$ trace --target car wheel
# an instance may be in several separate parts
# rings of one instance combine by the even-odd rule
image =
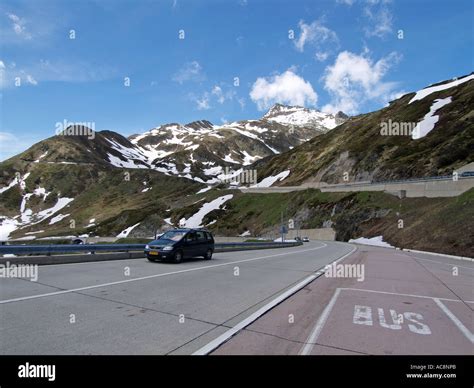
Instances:
[[[211,249],[208,249],[206,252],[205,257],[204,255],[204,259],[209,260],[213,259],[212,258],[213,252]]]
[[[182,261],[183,257],[183,255],[182,251],[177,251],[174,256],[174,262],[176,263],[180,263]]]

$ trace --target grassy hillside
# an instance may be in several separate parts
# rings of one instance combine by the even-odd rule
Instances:
[[[44,230],[44,232],[35,235],[39,237],[88,234],[102,236],[114,236],[126,228],[140,222],[135,233],[150,235],[154,229],[164,224],[163,218],[167,215],[166,210],[172,207],[177,198],[195,194],[203,185],[190,180],[168,176],[152,170],[109,168],[100,168],[96,166],[49,164],[39,163],[28,167],[29,175],[24,189],[17,185],[0,194],[0,215],[12,218],[19,214],[24,195],[40,187],[49,193],[46,197],[33,195],[28,200],[25,207],[35,214],[53,207],[60,197],[75,198],[68,206],[60,210],[57,214],[70,215],[51,225],[52,216],[41,222],[20,228],[11,234],[10,238],[22,237],[27,233]],[[93,226],[88,227],[90,219],[95,219]]]
[[[398,179],[427,176],[449,174],[455,169],[474,160],[474,81],[471,80],[457,87],[434,93],[422,99],[409,104],[414,94],[410,93],[393,102],[386,108],[371,113],[353,117],[333,130],[315,138],[285,153],[257,162],[252,166],[258,170],[259,181],[265,177],[289,169],[291,173],[281,185],[294,185],[309,181],[321,181],[329,183],[342,183],[343,173],[348,172],[350,181],[373,179],[378,180]],[[382,136],[381,131],[381,123],[417,123],[429,112],[434,99],[452,97],[452,102],[439,110],[439,120],[434,129],[426,136],[415,141],[409,136]]]
[[[292,218],[300,224],[300,228],[318,228],[331,225],[336,231],[336,240],[347,241],[352,238],[382,236],[384,240],[397,247],[417,249],[452,254],[472,256],[474,249],[474,188],[460,196],[451,198],[410,198],[400,199],[394,196],[380,192],[338,193],[322,193],[318,190],[311,189],[292,193],[248,194],[232,191],[234,198],[226,203],[225,210],[218,210],[210,213],[204,218],[205,223],[218,220],[208,227],[216,234],[234,236],[249,230],[254,236],[272,232],[276,234],[280,223],[281,211],[285,220]],[[202,203],[177,208],[171,213],[173,222],[197,211]],[[211,194],[206,201],[225,192]],[[398,228],[399,219],[403,220],[403,228]]]

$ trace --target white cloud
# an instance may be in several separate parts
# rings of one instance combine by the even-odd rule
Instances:
[[[367,4],[364,8],[364,13],[369,23],[365,28],[364,31],[367,37],[375,36],[381,38],[388,34],[392,33],[393,29],[392,28],[393,17],[391,12],[387,5],[388,1],[371,0],[367,0]]]
[[[343,51],[338,55],[334,64],[326,68],[323,78],[324,83],[324,87],[332,97],[331,102],[323,107],[323,111],[334,112],[341,110],[348,114],[354,114],[358,113],[362,105],[369,101],[373,101],[385,104],[395,96],[397,92],[394,90],[398,85],[393,82],[385,82],[383,79],[390,67],[399,62],[402,56],[394,52],[374,63],[366,54],[358,55],[347,51]]]
[[[12,28],[16,35],[28,40],[32,38],[31,34],[27,31],[25,24],[26,24],[25,20],[12,13],[8,13],[7,15],[9,20],[12,22]]]
[[[319,51],[315,53],[315,57],[317,61],[322,62],[323,62],[328,58],[329,54],[330,53],[326,52]]]
[[[37,86],[36,85],[39,83],[29,74],[26,75],[26,80],[29,84]]]
[[[306,81],[301,77],[294,73],[290,68],[282,74],[276,75],[267,79],[265,78],[258,78],[253,85],[250,94],[251,99],[256,103],[259,110],[267,109],[275,103],[279,103],[304,106],[307,105],[315,105],[317,101],[317,95],[310,83]]]
[[[210,95],[206,92],[201,98],[196,99],[196,106],[198,110],[206,110],[210,109],[209,96]]]
[[[204,78],[202,72],[202,67],[196,60],[191,62],[187,63],[173,76],[173,80],[181,84],[187,81],[199,81]]]
[[[216,85],[212,90],[212,92],[211,93],[217,97],[219,103],[222,104],[225,102],[225,98],[222,92],[222,88]]]
[[[302,19],[299,23],[300,30],[300,34],[298,38],[294,42],[295,46],[298,51],[303,52],[304,50],[304,46],[308,43],[315,43],[318,47],[322,44],[327,43],[338,44],[338,37],[336,33],[330,29],[326,27],[319,21],[315,21],[310,24],[306,24]]]
[[[211,108],[216,102],[222,105],[227,101],[233,101],[236,96],[236,92],[233,88],[228,85],[222,83],[219,85],[214,85],[210,91],[206,91],[199,96],[197,96],[193,93],[189,94],[189,98],[196,103],[196,108],[199,110],[206,110]],[[237,100],[239,103],[241,101]]]
[[[365,19],[364,32],[367,37],[377,37],[382,38],[386,35],[392,33],[393,17],[392,12],[389,5],[393,0],[357,0],[362,7],[362,13]],[[355,0],[337,0],[337,3],[344,4],[351,6],[357,1]]]
[[[15,86],[16,77],[20,78],[21,85],[29,84],[35,86],[44,81],[77,82],[99,81],[112,78],[117,76],[117,70],[103,63],[99,66],[85,62],[76,61],[71,63],[65,62],[51,62],[47,60],[40,60],[39,62],[19,67],[15,63],[11,62],[0,61],[0,89],[11,87]]]
[[[211,92],[212,96],[214,96],[220,104],[222,104],[226,101],[229,101],[234,100],[233,99],[236,94],[235,90],[229,88],[225,91],[223,90],[221,86],[215,85],[212,90]]]

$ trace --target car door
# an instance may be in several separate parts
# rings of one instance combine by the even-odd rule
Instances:
[[[196,254],[198,256],[204,256],[207,250],[208,243],[207,240],[206,235],[204,231],[197,231],[196,234],[197,235]]]
[[[192,231],[192,232],[187,233],[185,237],[184,236],[183,255],[184,257],[189,258],[193,257],[197,255],[196,250],[197,249],[196,244],[197,243],[196,238],[196,232]]]

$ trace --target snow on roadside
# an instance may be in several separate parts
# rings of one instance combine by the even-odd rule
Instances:
[[[416,140],[421,138],[425,136],[434,129],[435,126],[439,119],[439,115],[435,115],[436,111],[448,104],[452,101],[452,97],[446,97],[448,98],[434,100],[429,112],[425,115],[423,119],[419,122],[413,130],[412,135],[412,139]]]
[[[52,225],[56,223],[69,216],[71,214],[62,215],[64,214],[60,214],[50,219],[49,225]]]
[[[284,242],[297,242],[296,240],[292,239],[284,239]],[[282,237],[280,237],[274,240],[272,241],[277,242],[282,242]]]
[[[180,227],[193,228],[201,227],[202,225],[203,218],[209,213],[220,208],[224,203],[233,198],[233,194],[223,196],[219,197],[208,203],[203,204],[199,211],[192,216],[188,219],[182,218],[180,221]]]
[[[198,191],[196,194],[200,194],[212,189],[212,186],[208,186]]]
[[[349,243],[355,243],[359,244],[375,246],[391,248],[395,248],[388,243],[383,241],[383,236],[375,236],[377,237],[367,238],[362,237],[355,239],[351,239],[350,238]]]
[[[124,238],[128,237],[129,233],[136,227],[140,224],[140,222],[136,224],[127,228],[121,232],[115,237],[119,238]]]
[[[417,91],[414,97],[410,100],[408,104],[410,104],[415,101],[420,100],[431,94],[435,92],[442,91],[459,85],[468,81],[472,79],[474,79],[474,74],[471,75],[460,79],[457,79],[451,82],[444,84],[436,86],[430,87]]]
[[[286,170],[274,176],[269,176],[265,178],[260,182],[255,185],[251,186],[253,188],[263,188],[272,186],[275,182],[279,181],[283,181],[290,174],[290,170]]]
[[[246,237],[251,235],[251,232],[248,230],[247,230],[238,236],[242,237]]]
[[[39,163],[41,159],[43,159],[48,153],[48,152],[47,150],[44,154],[40,155],[38,159],[33,162],[35,163]]]

